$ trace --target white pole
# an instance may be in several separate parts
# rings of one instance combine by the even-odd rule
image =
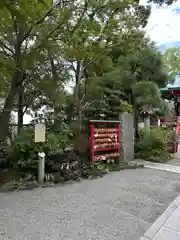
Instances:
[[[39,153],[38,154],[39,157],[38,162],[38,180],[39,184],[43,184],[45,175],[45,153],[43,152]]]

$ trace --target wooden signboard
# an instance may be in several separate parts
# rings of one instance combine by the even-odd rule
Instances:
[[[45,124],[39,123],[35,125],[35,142],[45,142],[45,138],[46,130]]]

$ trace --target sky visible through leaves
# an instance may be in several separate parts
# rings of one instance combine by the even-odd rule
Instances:
[[[146,28],[147,32],[151,39],[151,40],[155,41],[159,49],[163,52],[168,48],[175,47],[180,47],[180,25],[179,27],[180,19],[180,0],[177,0],[175,3],[169,6],[158,6],[154,4],[152,4],[152,10],[151,15],[149,19],[148,24]],[[143,4],[147,4],[146,0],[139,1]]]

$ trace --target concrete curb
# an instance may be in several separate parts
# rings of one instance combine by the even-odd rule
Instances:
[[[163,213],[152,225],[145,233],[140,239],[141,240],[152,240],[157,233],[164,224],[165,224],[172,214],[180,204],[180,194],[172,203]]]
[[[180,167],[166,164],[156,163],[146,161],[142,160],[138,160],[134,162],[139,163],[140,163],[144,165],[144,167],[158,170],[166,171],[176,173],[180,173]]]

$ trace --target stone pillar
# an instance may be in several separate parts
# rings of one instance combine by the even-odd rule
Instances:
[[[120,135],[121,153],[120,160],[128,162],[134,160],[134,129],[133,116],[130,114],[126,112],[120,115],[121,124],[120,125]]]

